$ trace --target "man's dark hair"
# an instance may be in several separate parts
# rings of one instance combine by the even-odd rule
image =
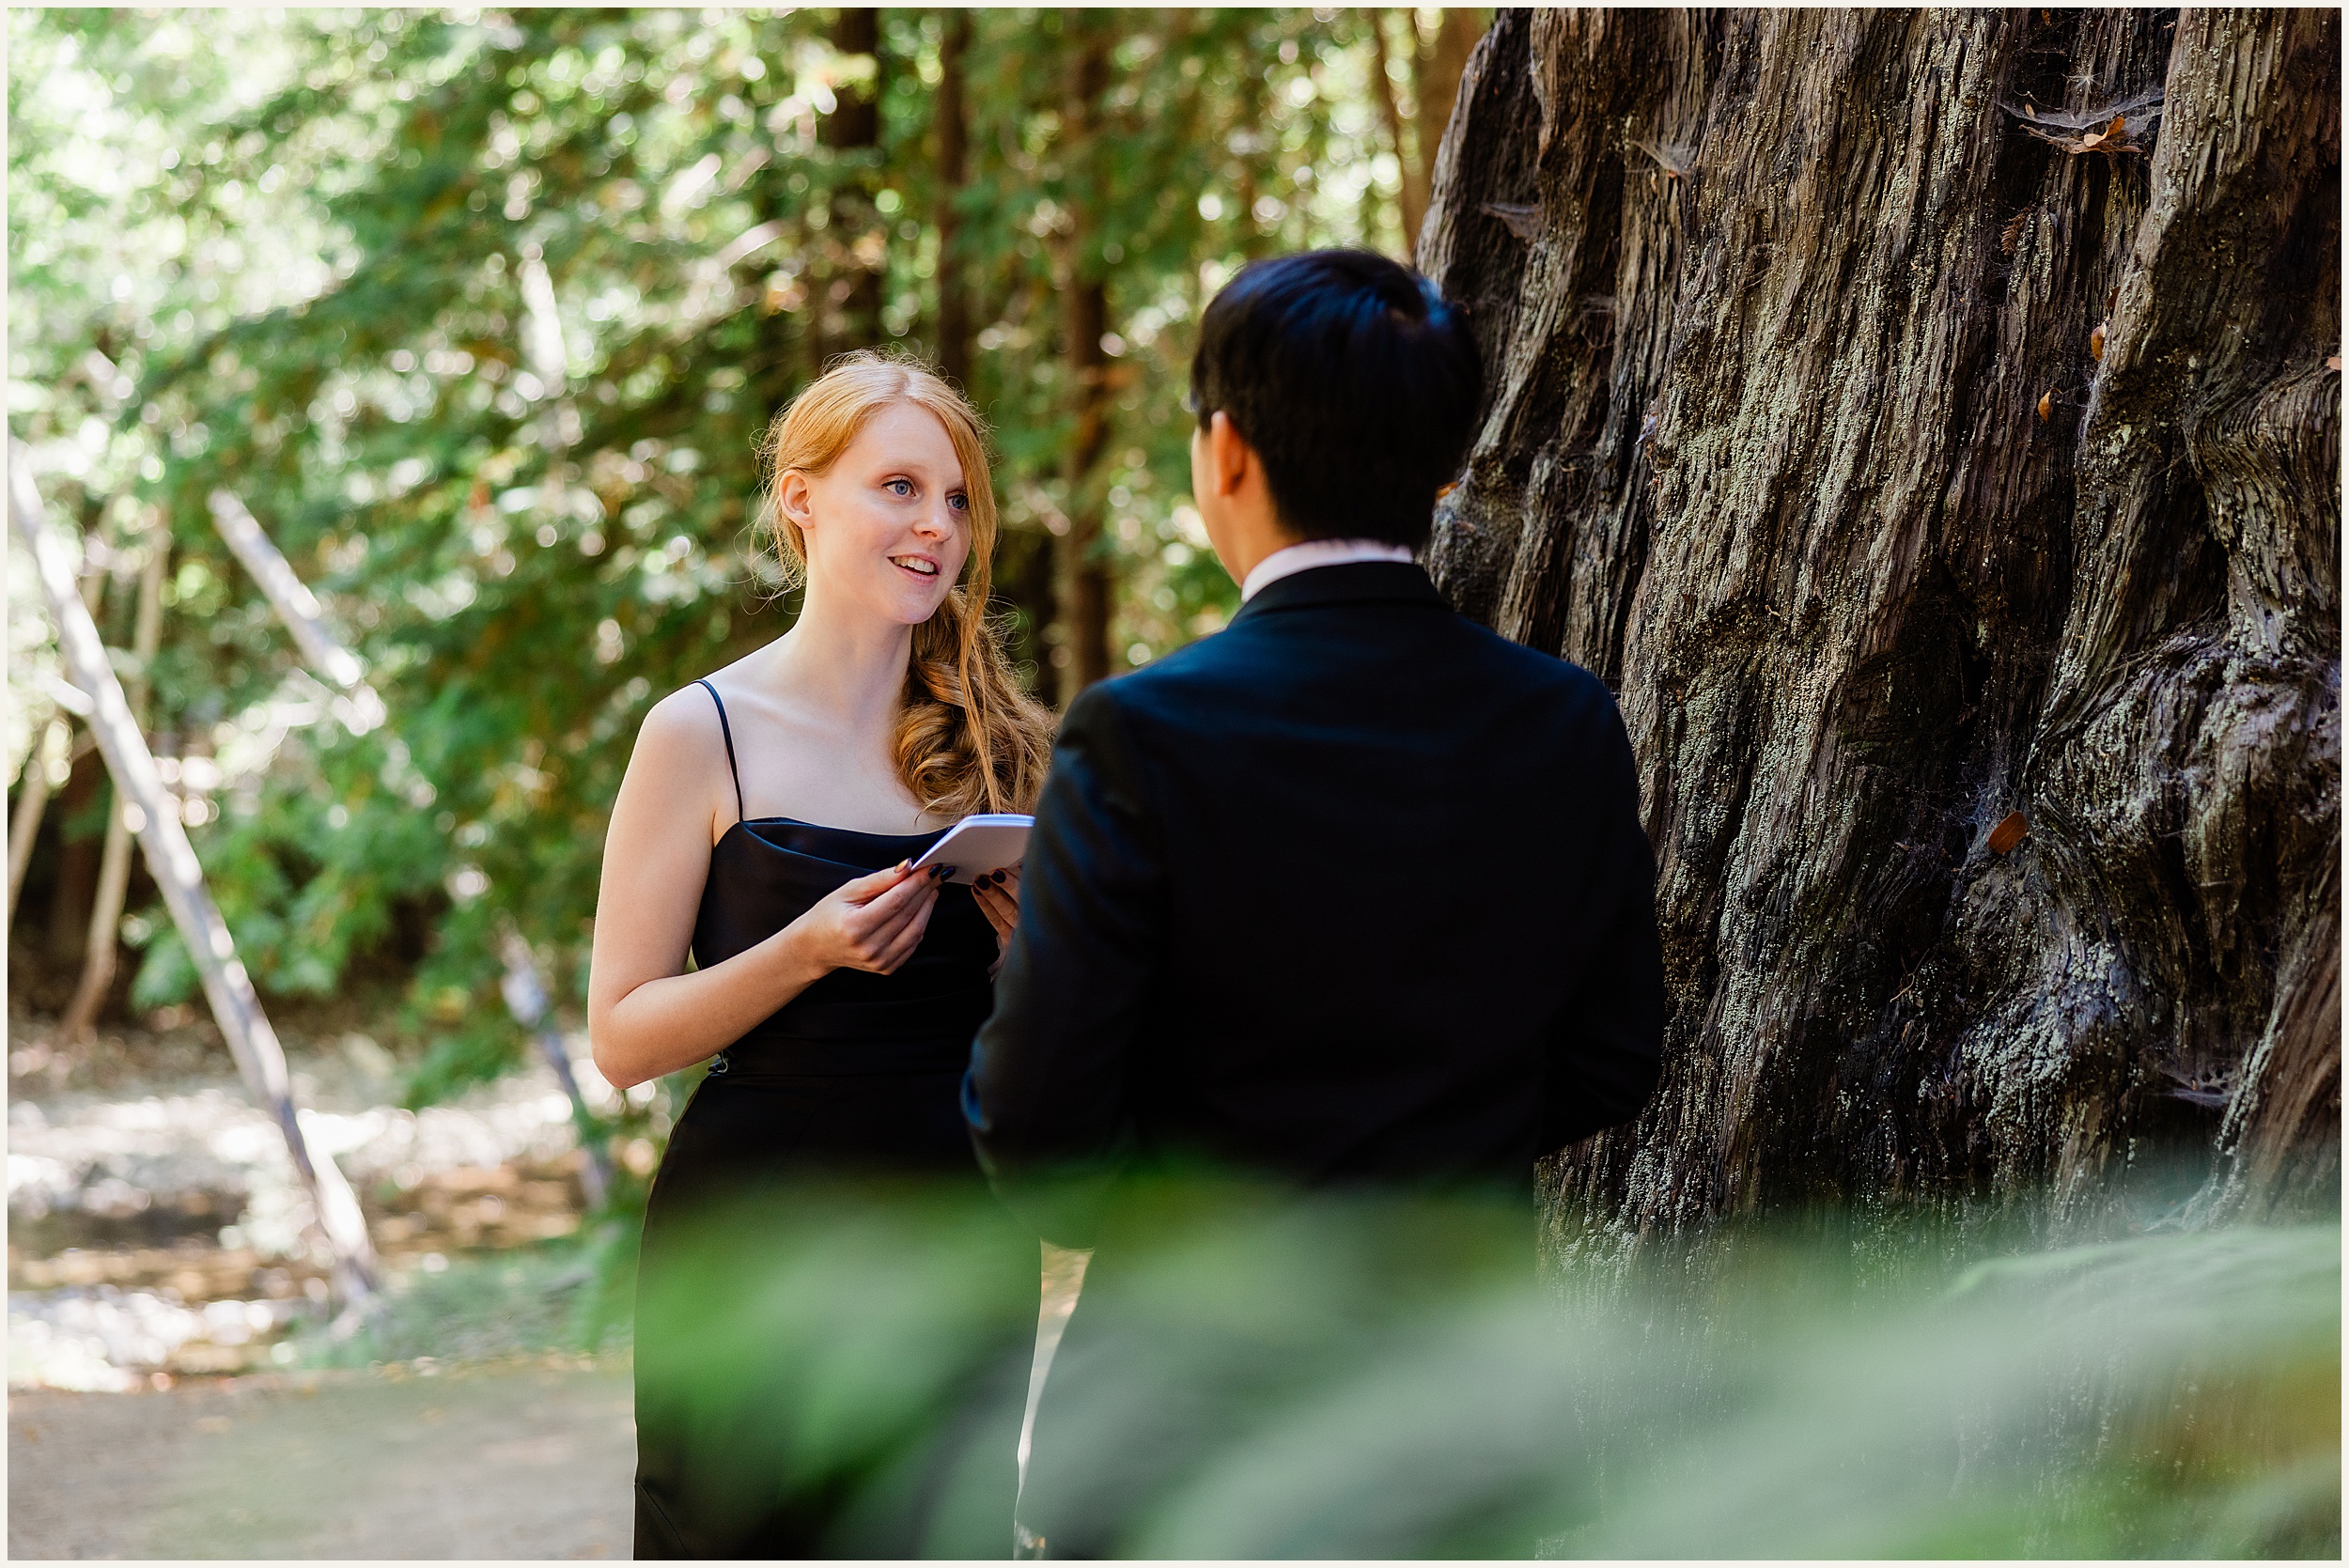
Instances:
[[[1368,537],[1419,549],[1426,543],[1437,491],[1455,475],[1467,453],[1481,396],[1481,357],[1465,322],[1424,278],[1385,256],[1360,250],[1320,250],[1251,263],[1219,292],[1205,313],[1191,371],[1191,396],[1203,430],[1222,411],[1259,456],[1283,528],[1302,538]]]

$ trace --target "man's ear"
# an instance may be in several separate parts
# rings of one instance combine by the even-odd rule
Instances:
[[[1212,412],[1208,434],[1209,474],[1219,495],[1235,496],[1245,484],[1251,467],[1261,463],[1256,454],[1224,411]]]

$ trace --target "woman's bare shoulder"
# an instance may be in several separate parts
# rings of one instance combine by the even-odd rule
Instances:
[[[635,749],[637,759],[665,768],[673,767],[700,768],[714,762],[723,769],[725,747],[717,706],[708,689],[696,680],[655,701],[641,722]]]

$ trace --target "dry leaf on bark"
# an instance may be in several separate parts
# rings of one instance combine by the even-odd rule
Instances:
[[[2019,811],[2013,811],[1992,830],[1986,845],[1994,854],[2003,856],[2012,850],[2029,832],[2028,818]]]

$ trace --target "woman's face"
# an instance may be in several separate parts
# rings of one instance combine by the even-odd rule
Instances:
[[[778,502],[803,532],[810,584],[832,598],[860,604],[889,620],[910,625],[929,620],[958,579],[971,549],[970,505],[962,466],[947,431],[936,416],[915,404],[898,402],[874,415],[829,470],[820,476],[792,471],[784,475]]]

